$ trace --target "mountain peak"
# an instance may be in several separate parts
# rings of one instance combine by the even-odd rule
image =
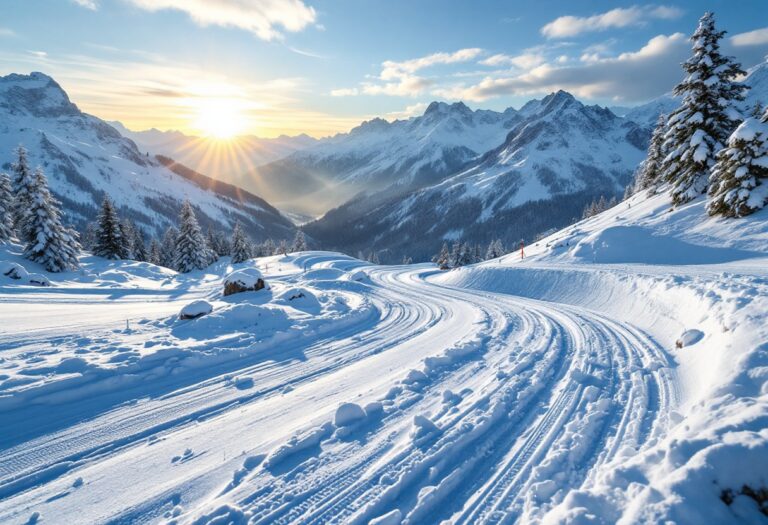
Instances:
[[[450,104],[438,101],[432,101],[429,105],[424,113],[424,116],[436,114],[446,114],[451,113],[464,115],[468,114],[472,114],[472,110],[461,101]]]
[[[574,96],[568,92],[561,89],[555,92],[551,93],[542,99],[542,106],[545,106],[555,104],[561,105],[576,100]]]
[[[5,107],[11,113],[31,115],[37,117],[47,117],[76,116],[81,114],[76,105],[72,103],[64,90],[52,77],[40,72],[33,72],[28,75],[14,73],[0,77],[0,107]]]

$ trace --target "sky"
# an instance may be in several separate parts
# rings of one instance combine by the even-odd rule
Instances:
[[[558,89],[567,90],[586,102],[607,105],[636,105],[670,91],[682,75],[679,64],[690,54],[690,35],[704,10],[714,10],[719,28],[728,31],[721,47],[749,68],[768,56],[768,0],[683,0],[667,3],[552,0],[521,1],[459,0],[0,0],[0,75],[41,71],[54,77],[82,110],[108,120],[118,120],[131,129],[176,129],[189,134],[252,134],[264,137],[305,133],[318,137],[349,130],[363,120],[378,116],[392,120],[421,114],[431,100],[464,101],[469,107],[502,110]]]

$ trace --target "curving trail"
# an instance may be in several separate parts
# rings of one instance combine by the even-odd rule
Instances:
[[[0,451],[0,522],[24,523],[33,509],[68,523],[214,522],[249,523],[366,523],[382,516],[382,523],[510,523],[533,520],[566,491],[589,483],[597,468],[617,455],[630,454],[663,432],[676,398],[674,371],[666,355],[649,337],[632,327],[578,308],[504,295],[438,286],[428,279],[435,270],[424,266],[366,268],[373,282],[367,293],[372,312],[333,334],[312,334],[290,346],[300,358],[283,360],[247,358],[163,385],[157,396],[140,395],[86,418],[74,409],[71,425],[39,429],[25,442]],[[380,403],[381,411],[342,432],[329,423],[340,402]],[[258,387],[241,392],[227,385],[232,373],[250,375]],[[268,455],[293,436],[305,445],[280,458]],[[331,260],[313,262],[317,268],[343,265]],[[80,490],[70,489],[76,477],[86,482]]]

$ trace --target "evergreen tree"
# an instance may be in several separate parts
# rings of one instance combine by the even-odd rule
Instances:
[[[449,266],[453,268],[457,268],[461,266],[462,258],[462,245],[460,241],[455,241],[452,247]]]
[[[499,257],[502,255],[497,249],[499,241],[493,239],[489,244],[488,248],[486,252],[485,259],[488,260],[494,259]]]
[[[247,239],[241,227],[239,222],[235,224],[232,236],[231,249],[232,263],[241,263],[251,258],[251,248]]]
[[[263,249],[265,257],[266,256],[271,256],[276,255],[276,249],[274,241],[271,239],[267,239],[263,245]]]
[[[283,255],[283,256],[287,255],[288,251],[287,244],[286,240],[281,240],[278,247],[277,252],[279,255]]]
[[[0,244],[9,242],[13,236],[13,230],[12,223],[13,221],[11,184],[9,176],[4,173],[0,173]]]
[[[193,209],[189,201],[185,200],[180,213],[180,224],[179,233],[176,242],[174,262],[175,267],[179,272],[186,273],[198,269],[203,269],[210,265],[213,261],[213,256],[209,249],[205,238],[198,223]]]
[[[475,244],[473,258],[473,263],[478,263],[483,261],[482,248],[480,244]]]
[[[140,229],[133,225],[133,231],[134,235],[133,244],[133,257],[135,261],[141,262],[145,262],[149,261],[149,255],[146,246],[144,236]]]
[[[304,233],[301,229],[297,229],[292,248],[291,252],[299,252],[307,250],[306,242]]]
[[[156,239],[152,238],[150,245],[148,257],[149,262],[156,265],[162,265],[162,253],[160,245]]]
[[[450,253],[447,242],[444,242],[439,253],[432,258],[433,262],[435,262],[438,267],[442,269],[448,269],[450,266]]]
[[[656,126],[652,135],[646,159],[641,164],[635,180],[634,192],[649,189],[653,192],[657,189],[662,179],[662,169],[665,156],[664,143],[664,136],[666,132],[666,116],[662,113],[658,119]]]
[[[708,174],[716,159],[717,154],[738,122],[733,103],[743,100],[746,86],[733,80],[745,73],[732,58],[719,54],[719,43],[725,32],[715,30],[714,14],[707,12],[700,20],[698,27],[691,39],[693,43],[693,56],[682,65],[688,76],[674,89],[674,94],[682,97],[681,106],[670,114],[663,146],[668,153],[664,160],[663,169],[664,180],[670,183],[673,203],[677,205],[690,201],[706,191]]]
[[[96,231],[95,241],[92,250],[94,255],[105,258],[115,260],[124,258],[125,252],[123,234],[121,224],[113,204],[109,197],[105,196],[103,200],[101,209],[98,219],[98,225]]]
[[[27,223],[27,219],[30,213],[36,182],[36,177],[29,166],[27,158],[27,151],[23,146],[19,145],[16,150],[16,161],[11,165],[12,175],[12,189],[14,197],[12,205],[12,216],[16,232],[18,239],[24,243],[28,243],[34,240],[32,234],[32,232]]]
[[[38,168],[35,173],[34,184],[31,196],[29,213],[25,218],[26,226],[29,230],[30,237],[26,244],[24,255],[28,259],[44,266],[47,271],[54,272],[61,272],[79,267],[78,256],[80,249],[76,232],[63,226],[60,218],[59,203],[52,197],[48,188],[47,181],[42,169]]]
[[[719,153],[717,162],[713,168],[710,178],[709,195],[710,199],[707,205],[709,215],[722,215],[728,217],[740,217],[751,214],[765,206],[768,201],[768,167],[768,109],[761,119],[748,118],[735,130],[728,140],[728,146]]]
[[[461,250],[461,266],[465,266],[473,263],[473,251],[469,243],[463,243]]]
[[[404,265],[408,265],[412,264],[412,259],[410,256],[404,255],[403,258],[402,264]]]
[[[171,226],[164,233],[160,249],[159,264],[170,269],[176,269],[175,262],[176,244],[179,233],[175,227]]]
[[[130,220],[126,219],[120,221],[120,228],[122,239],[122,252],[121,259],[135,259],[134,254],[134,248],[135,230],[134,226]]]

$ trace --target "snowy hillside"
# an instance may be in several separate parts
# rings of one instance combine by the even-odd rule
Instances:
[[[280,207],[289,210],[318,215],[341,204],[363,189],[371,194],[395,184],[401,190],[421,186],[437,181],[459,170],[476,157],[501,143],[514,124],[520,120],[515,110],[511,108],[501,113],[488,110],[472,110],[462,103],[449,104],[433,101],[422,116],[391,122],[378,118],[363,123],[349,132],[326,139],[312,147],[295,153],[285,159],[259,168],[253,176],[259,183],[255,190]]]
[[[530,101],[515,113],[517,121],[502,144],[485,154],[466,169],[436,184],[401,197],[382,200],[381,196],[363,197],[330,212],[317,222],[309,225],[307,230],[315,237],[341,250],[355,250],[372,244],[390,263],[407,255],[425,261],[438,250],[443,242],[460,239],[487,244],[492,239],[500,237],[509,245],[551,228],[566,225],[580,215],[585,205],[597,196],[622,194],[636,166],[645,156],[647,132],[636,124],[598,106],[586,106],[562,90],[539,100]]]
[[[262,523],[551,523],[764,523],[768,441],[765,428],[768,376],[768,208],[740,221],[707,218],[703,198],[670,211],[667,194],[647,199],[643,192],[600,215],[566,228],[516,254],[445,273],[431,265],[373,266],[333,252],[305,252],[230,265],[225,258],[206,270],[183,275],[148,264],[84,258],[82,272],[49,274],[50,288],[0,276],[0,341],[0,422],[0,523],[193,523],[198,525]],[[223,296],[224,280],[234,269],[267,281],[265,290]],[[0,269],[19,262],[31,273],[42,273],[11,245],[0,248]]]
[[[187,197],[199,209],[198,216],[205,226],[212,225],[227,231],[237,217],[256,239],[272,238],[289,238],[292,234],[292,224],[263,199],[231,187],[219,192],[210,189],[214,181],[199,177],[193,180],[176,174],[136,148],[135,144],[102,120],[81,112],[53,79],[41,73],[26,75],[13,74],[0,78],[0,165],[5,172],[13,161],[13,150],[21,143],[27,148],[31,166],[44,166],[53,192],[61,200],[68,219],[79,227],[94,217],[105,193],[111,196],[126,217],[133,219],[146,232],[158,236],[170,224],[176,222],[181,202]]]

